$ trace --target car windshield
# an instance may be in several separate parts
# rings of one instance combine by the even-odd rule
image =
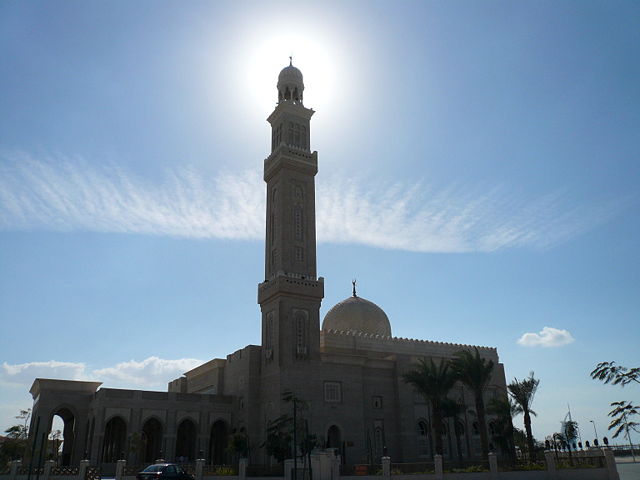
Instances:
[[[151,465],[149,466],[142,471],[144,472],[158,472],[163,470],[164,465]]]

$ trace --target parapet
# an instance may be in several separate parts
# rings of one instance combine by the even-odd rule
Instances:
[[[460,350],[478,348],[481,354],[498,359],[498,355],[495,347],[478,346],[454,343],[396,337],[350,331],[341,331],[330,329],[320,331],[321,347],[349,348],[364,351],[368,350],[372,351],[414,355],[432,355],[449,356]]]

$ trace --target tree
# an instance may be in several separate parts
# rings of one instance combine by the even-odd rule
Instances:
[[[571,420],[563,421],[562,424],[563,435],[567,448],[569,455],[569,459],[572,466],[573,464],[572,449],[573,443],[578,437],[578,422]]]
[[[531,408],[535,394],[541,380],[534,378],[534,372],[530,372],[530,377],[519,381],[516,377],[508,386],[508,391],[516,406],[516,414],[522,413],[524,417],[524,423],[527,440],[527,449],[529,453],[529,461],[535,461],[535,444],[531,428],[531,415],[537,415]]]
[[[413,386],[415,390],[424,396],[431,406],[433,417],[433,423],[435,431],[435,446],[437,454],[442,455],[443,451],[442,434],[443,436],[443,416],[442,405],[446,398],[448,393],[456,382],[456,376],[450,368],[450,363],[446,360],[441,360],[438,365],[431,359],[427,360],[424,358],[419,360],[414,369],[402,375],[405,382]]]
[[[606,384],[611,383],[614,385],[620,385],[623,387],[631,382],[640,383],[640,368],[629,368],[617,365],[613,362],[602,362],[598,364],[590,374],[592,379],[601,380]]]
[[[484,399],[484,392],[491,378],[494,365],[493,360],[488,360],[480,356],[478,348],[474,346],[474,353],[468,350],[459,351],[455,353],[455,357],[451,362],[452,368],[459,380],[470,388],[474,396],[475,407],[479,426],[482,454],[483,458],[488,459],[488,440]]]
[[[512,420],[516,407],[511,402],[509,398],[495,398],[489,401],[487,409],[487,413],[495,416],[494,427],[494,433],[491,440],[496,443],[502,451],[506,453],[512,461],[515,461],[515,450],[514,429]]]
[[[21,457],[25,457],[28,450],[29,421],[31,416],[31,409],[20,410],[20,414],[15,417],[20,423],[10,427],[4,431],[7,437],[4,442],[0,443],[0,465],[4,465],[9,461]]]
[[[442,404],[442,414],[444,418],[452,418],[453,421],[456,445],[459,460],[462,461],[461,434],[461,430],[459,426],[459,417],[465,410],[465,405],[449,398],[445,398]]]
[[[608,416],[613,417],[607,430],[615,430],[613,434],[613,438],[617,438],[621,433],[625,433],[631,447],[631,452],[635,463],[635,456],[629,430],[639,432],[640,423],[633,421],[628,417],[639,415],[640,409],[640,405],[634,405],[630,402],[622,401],[618,401],[610,404],[614,409],[608,413]]]

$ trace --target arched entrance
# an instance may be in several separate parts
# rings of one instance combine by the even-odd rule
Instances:
[[[226,463],[226,450],[228,442],[229,430],[227,424],[222,420],[218,420],[212,425],[210,439],[210,453],[211,463],[215,465],[221,465]]]
[[[121,417],[117,416],[110,419],[107,423],[105,428],[104,441],[102,452],[102,461],[106,463],[114,463],[125,453],[127,428],[126,423]]]
[[[336,425],[332,425],[328,430],[327,435],[327,448],[333,448],[338,450],[338,453],[341,453],[341,448],[342,442],[341,437],[341,433],[340,429]]]
[[[162,449],[162,424],[155,418],[150,418],[143,424],[142,441],[144,446],[143,457],[144,462],[152,462],[160,458],[160,453]]]
[[[193,421],[189,419],[185,419],[180,424],[177,431],[176,448],[176,458],[185,461],[195,460],[196,438],[197,429]]]
[[[53,413],[51,423],[52,427],[48,436],[50,448],[46,455],[54,459],[56,463],[62,466],[67,466],[71,465],[74,451],[76,420],[72,412],[67,407],[61,407]]]

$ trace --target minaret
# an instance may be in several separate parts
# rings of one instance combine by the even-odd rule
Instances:
[[[310,120],[314,112],[303,105],[303,74],[291,63],[279,73],[277,86],[278,92],[278,103],[268,120],[272,128],[271,154],[264,160],[264,179],[267,184],[265,260],[265,281],[258,287],[258,299],[262,312],[262,332],[263,362],[267,365],[284,365],[319,358],[319,309],[323,294],[323,278],[316,279],[315,189],[314,178],[317,172],[317,152],[310,151]]]

